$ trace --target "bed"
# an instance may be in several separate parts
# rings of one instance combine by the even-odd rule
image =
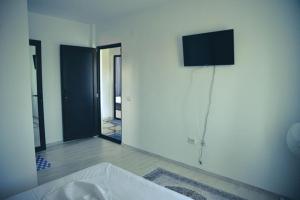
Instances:
[[[46,200],[59,199],[78,199],[121,200],[160,200],[158,199],[167,200],[191,200],[191,199],[178,193],[174,192],[127,171],[108,163],[103,163],[85,169],[56,180],[44,184],[25,192],[16,195],[9,198],[9,200],[23,200],[30,199],[35,200],[42,199]]]

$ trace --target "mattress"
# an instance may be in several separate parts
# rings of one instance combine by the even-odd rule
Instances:
[[[58,199],[81,199],[126,200],[160,200],[158,199],[167,200],[191,200],[190,198],[165,188],[120,168],[108,163],[103,163],[85,169],[56,180],[49,182],[25,192],[16,195],[9,198],[9,200],[23,200],[30,199],[34,200],[43,199],[47,200],[60,198]]]

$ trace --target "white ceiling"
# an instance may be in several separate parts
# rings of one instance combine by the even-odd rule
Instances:
[[[41,14],[64,18],[78,21],[86,23],[95,23],[97,24],[106,23],[109,21],[124,17],[135,13],[161,5],[172,0],[28,0],[28,7],[29,11]]]

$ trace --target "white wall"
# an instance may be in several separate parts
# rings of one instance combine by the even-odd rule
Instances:
[[[102,30],[102,26],[97,27],[97,43],[103,45],[122,41],[123,95],[123,142],[126,144],[228,177],[278,193],[300,199],[300,161],[293,157],[286,147],[285,136],[290,125],[300,120],[300,78],[300,37],[300,3],[296,0],[256,0],[252,1],[244,0],[190,0],[188,1],[178,1],[163,7],[138,14],[111,24],[108,29]],[[204,152],[203,166],[198,165],[199,141],[202,131],[208,96],[208,88],[213,68],[183,68],[181,41],[182,35],[227,29],[235,29],[235,65],[227,67],[219,66],[216,71],[216,78],[211,111],[209,118],[205,151]],[[199,139],[195,146],[187,143],[187,136]]]
[[[29,13],[29,35],[31,39],[41,40],[42,46],[42,64],[44,107],[45,133],[46,137],[46,142],[47,144],[55,142],[62,141],[62,113],[61,108],[60,63],[60,44],[64,44],[78,46],[89,46],[93,45],[93,40],[94,29],[92,25],[77,22],[33,13]]]
[[[37,180],[35,164],[33,130],[31,99],[31,81],[30,76],[29,51],[27,0],[2,0],[0,4],[0,82],[0,97],[1,101],[0,108],[0,194],[0,199],[15,193],[31,188],[37,184]]]

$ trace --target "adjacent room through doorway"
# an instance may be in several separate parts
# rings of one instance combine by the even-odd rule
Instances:
[[[98,47],[99,69],[99,89],[100,99],[99,103],[100,109],[100,136],[102,137],[121,144],[122,138],[122,89],[121,82],[122,63],[121,48],[121,44],[114,44],[110,45]]]

